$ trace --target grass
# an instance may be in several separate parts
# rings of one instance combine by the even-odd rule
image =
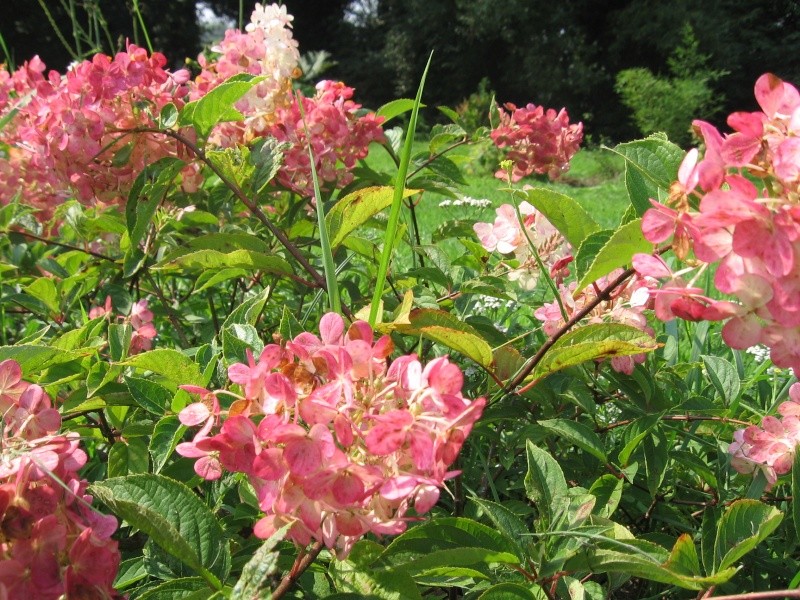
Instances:
[[[615,228],[629,203],[623,179],[623,163],[621,158],[603,150],[584,150],[578,152],[571,162],[571,169],[558,180],[552,183],[547,177],[522,179],[515,187],[526,185],[548,188],[573,198],[582,205],[603,228]],[[475,149],[465,149],[459,148],[447,156],[462,167],[468,185],[462,187],[462,193],[473,198],[490,200],[491,204],[488,208],[478,208],[467,206],[439,206],[447,197],[430,191],[423,194],[416,208],[416,212],[423,244],[437,242],[433,237],[438,227],[449,221],[467,219],[488,222],[494,221],[496,208],[512,200],[506,183],[494,177],[493,170],[483,164]],[[367,164],[377,171],[392,172],[396,169],[387,153],[376,148],[367,159]],[[423,143],[416,143],[414,153],[424,153],[428,149]],[[479,147],[477,152],[486,149]]]

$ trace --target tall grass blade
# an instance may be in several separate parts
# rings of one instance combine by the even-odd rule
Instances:
[[[341,304],[336,275],[336,271],[329,239],[329,235],[325,218],[325,210],[318,179],[313,152],[311,146],[311,138],[302,101],[302,96],[298,91],[295,95],[306,135],[306,145],[309,157],[316,205],[316,209],[325,280],[327,289],[330,310],[337,313],[341,313]]]
[[[415,99],[403,148],[395,184],[393,200],[391,207],[387,228],[385,233],[383,249],[378,269],[375,290],[370,307],[369,322],[373,328],[377,320],[389,265],[393,251],[393,245],[398,227],[403,195],[408,171],[423,89],[430,65],[433,53],[431,53],[423,73]]]

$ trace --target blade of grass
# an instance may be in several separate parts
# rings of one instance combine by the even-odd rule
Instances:
[[[403,195],[408,171],[423,89],[430,65],[433,53],[431,53],[423,73],[415,99],[401,157],[394,189],[394,195],[384,240],[384,244],[376,278],[375,290],[370,307],[369,324],[374,327],[378,314],[389,265],[393,251],[393,244],[398,226]]]
[[[325,211],[319,184],[314,157],[310,142],[310,133],[308,129],[301,94],[297,91],[295,94],[304,128],[306,139],[306,146],[309,156],[314,192],[323,265],[330,310],[336,313],[341,313],[341,306],[336,275],[336,271],[329,239],[328,231],[325,219]]]

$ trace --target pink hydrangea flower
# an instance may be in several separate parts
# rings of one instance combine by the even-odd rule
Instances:
[[[191,404],[179,416],[185,425],[203,425],[193,441],[178,445],[180,455],[199,458],[194,470],[207,479],[218,478],[225,470],[246,473],[255,489],[264,515],[253,527],[257,537],[267,537],[284,524],[291,524],[288,537],[301,546],[318,539],[344,557],[359,538],[369,531],[382,536],[404,532],[410,509],[421,515],[435,504],[444,481],[456,475],[449,469],[485,405],[483,397],[470,402],[461,395],[463,376],[459,367],[443,356],[423,367],[415,355],[403,356],[386,365],[393,347],[387,335],[376,341],[368,323],[357,321],[347,328],[339,315],[328,313],[321,319],[319,336],[305,331],[282,346],[268,345],[257,360],[248,354],[248,364],[231,365],[229,375],[239,396],[228,412],[220,412],[221,428],[206,404]],[[197,388],[191,391],[208,400],[215,393]],[[257,427],[251,418],[260,417]]]

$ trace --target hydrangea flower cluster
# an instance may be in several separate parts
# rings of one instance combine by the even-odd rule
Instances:
[[[112,587],[120,562],[117,544],[111,537],[118,525],[115,517],[98,514],[91,506],[92,497],[86,494],[87,482],[76,473],[86,462],[87,456],[79,447],[79,434],[57,435],[62,420],[49,397],[40,386],[23,381],[20,365],[11,359],[0,362],[0,406],[4,427],[0,445],[0,598],[32,598],[51,600],[62,598],[121,598]]]
[[[124,200],[133,181],[145,165],[177,152],[176,144],[154,134],[121,135],[118,130],[155,125],[155,118],[166,104],[171,102],[180,107],[187,92],[188,70],[171,73],[165,70],[166,58],[160,53],[149,54],[142,48],[129,44],[126,50],[111,57],[101,54],[72,66],[63,77],[53,70],[44,77],[45,65],[36,57],[12,75],[3,77],[5,90],[0,93],[0,117],[17,108],[18,113],[0,133],[0,142],[9,146],[8,162],[0,168],[0,198],[5,204],[20,193],[26,202],[42,210],[46,219],[66,198],[74,197],[83,203],[116,203]]]
[[[739,473],[750,474],[760,470],[764,473],[770,488],[776,481],[778,476],[791,472],[796,449],[800,441],[800,383],[795,383],[789,389],[789,400],[779,405],[778,410],[782,418],[771,416],[764,417],[761,428],[755,425],[734,432],[733,441],[729,446],[728,451],[731,456],[731,464]]]
[[[380,125],[385,119],[371,112],[359,117],[360,105],[352,100],[354,90],[341,82],[325,80],[316,85],[317,92],[313,98],[302,98],[305,125],[296,97],[288,107],[277,109],[275,122],[265,130],[267,134],[291,145],[284,157],[284,163],[277,175],[278,181],[284,186],[306,196],[313,196],[313,184],[307,146],[306,126],[310,137],[310,144],[321,186],[325,187],[326,183],[336,187],[343,187],[353,180],[352,170],[358,160],[367,157],[370,142],[384,143],[385,137]]]
[[[508,272],[509,280],[518,281],[521,287],[528,290],[535,288],[538,279],[539,269],[528,240],[533,244],[543,264],[551,269],[554,275],[563,268],[572,260],[570,247],[561,233],[534,207],[529,203],[524,201],[519,204],[519,212],[523,220],[521,225],[514,206],[505,203],[496,210],[497,217],[493,223],[475,223],[473,228],[482,246],[489,252],[497,251],[502,254],[513,254],[519,264]]]
[[[129,323],[133,329],[128,352],[130,356],[152,349],[153,341],[157,334],[153,321],[154,314],[148,309],[148,300],[142,299],[133,304],[129,315],[123,318],[124,322]],[[111,297],[107,295],[104,306],[91,308],[88,314],[90,319],[106,316],[112,318],[112,304]]]
[[[800,268],[797,261],[800,251],[800,96],[795,87],[770,74],[765,74],[756,81],[755,96],[761,108],[760,112],[736,112],[727,117],[733,132],[724,136],[710,124],[700,121],[693,122],[705,145],[704,157],[695,148],[686,155],[665,204],[652,201],[653,206],[643,217],[642,228],[645,238],[656,244],[670,240],[678,259],[685,259],[692,252],[701,269],[716,263],[714,285],[734,300],[712,300],[655,260],[637,267],[641,274],[668,280],[661,290],[661,318],[671,318],[675,315],[692,320],[725,320],[722,337],[732,348],[743,349],[759,344],[769,347],[772,361],[778,366],[800,372]]]
[[[511,176],[513,183],[532,174],[547,174],[551,179],[555,179],[569,168],[569,162],[578,150],[583,138],[583,123],[570,124],[567,111],[563,108],[559,111],[530,104],[520,108],[508,102],[504,108],[498,107],[501,124],[491,132],[491,138],[497,148],[508,149],[506,155],[514,164]],[[494,174],[501,179],[506,179],[509,174],[502,168]]]
[[[72,196],[85,204],[123,203],[135,179],[146,165],[166,156],[176,156],[188,162],[182,173],[183,190],[192,193],[202,182],[200,166],[176,140],[152,133],[129,133],[132,128],[155,128],[162,108],[170,102],[180,109],[187,101],[199,99],[233,75],[244,73],[266,77],[235,104],[244,117],[243,121],[217,125],[207,143],[220,148],[249,143],[257,136],[271,135],[292,144],[277,181],[296,192],[308,194],[312,188],[305,133],[296,100],[291,92],[292,77],[298,77],[299,50],[290,30],[292,18],[282,6],[257,4],[245,32],[231,29],[214,49],[215,58],[198,57],[203,71],[192,81],[188,70],[166,71],[166,58],[160,53],[151,54],[132,44],[112,57],[101,54],[72,66],[64,76],[52,70],[45,76],[45,65],[37,56],[12,74],[0,65],[0,119],[18,110],[0,134],[0,202],[7,203],[18,196],[27,204],[37,208],[42,222],[51,218],[56,207]],[[353,180],[350,172],[358,159],[365,158],[370,141],[384,141],[380,116],[359,114],[360,105],[352,101],[353,89],[337,82],[322,82],[315,97],[303,100],[318,172],[324,182],[341,187]]]
[[[229,379],[239,386],[240,393],[183,386],[187,390],[200,396],[200,401],[185,407],[178,416],[186,426],[202,426],[192,441],[177,445],[177,453],[197,459],[194,470],[205,479],[218,479],[225,470],[246,473],[253,486],[265,516],[256,523],[254,533],[263,539],[290,523],[288,538],[303,546],[317,539],[344,558],[354,543],[368,532],[393,535],[404,532],[412,506],[418,515],[427,512],[437,501],[444,481],[458,474],[449,469],[485,405],[484,397],[470,402],[462,396],[463,373],[444,356],[423,367],[415,355],[402,356],[387,364],[393,345],[388,335],[376,340],[368,323],[359,320],[346,329],[342,317],[330,312],[320,321],[320,337],[306,331],[282,345],[268,344],[257,360],[250,354],[248,364],[233,364],[228,370]],[[220,397],[234,395],[235,399],[226,411],[221,410]]]
[[[219,127],[212,140],[219,145],[228,146],[236,142],[245,142],[256,136],[265,134],[268,126],[276,120],[275,110],[291,103],[291,80],[298,76],[299,53],[297,41],[293,39],[291,28],[292,15],[287,14],[286,7],[275,4],[263,6],[257,3],[244,32],[234,29],[227,30],[222,41],[210,49],[217,55],[211,61],[202,53],[198,58],[202,71],[193,83],[191,93],[192,99],[198,99],[232,76],[243,73],[258,76],[266,76],[264,80],[244,95],[234,106],[246,117],[244,123],[228,124]]]

